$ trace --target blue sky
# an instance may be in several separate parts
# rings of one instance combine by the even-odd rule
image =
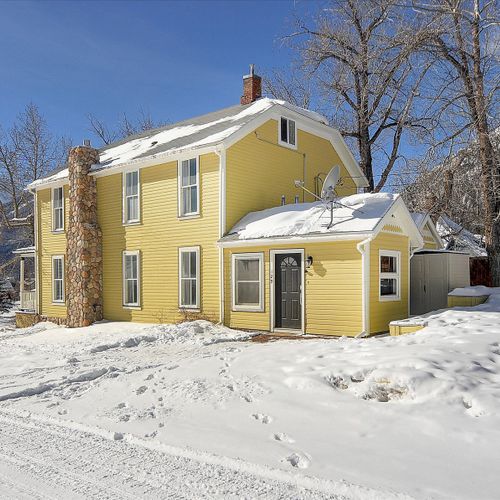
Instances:
[[[304,4],[286,0],[278,1],[224,1],[170,2],[138,1],[2,2],[1,9],[3,71],[0,81],[0,124],[7,127],[28,102],[32,101],[38,105],[55,134],[69,136],[76,144],[89,135],[86,113],[93,113],[112,125],[123,111],[134,118],[141,108],[152,113],[153,119],[172,122],[238,103],[242,88],[242,75],[248,71],[248,63],[254,63],[263,70],[290,65],[291,53],[280,44],[280,36],[291,30],[294,9],[301,8]]]

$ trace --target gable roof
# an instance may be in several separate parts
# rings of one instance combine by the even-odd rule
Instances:
[[[265,240],[274,239],[358,239],[376,235],[387,224],[391,223],[390,217],[396,214],[404,229],[411,239],[414,247],[423,246],[423,239],[418,229],[414,223],[403,201],[398,194],[384,193],[364,193],[338,198],[339,205],[333,210],[333,222],[330,226],[331,213],[328,206],[320,201],[309,203],[290,204],[247,214],[219,241],[223,245],[228,244],[265,243]]]
[[[146,131],[126,138],[99,149],[100,162],[92,167],[91,172],[96,173],[117,167],[139,164],[147,160],[160,160],[165,157],[221,144],[228,147],[232,138],[236,138],[239,132],[248,132],[260,125],[259,118],[279,112],[287,114],[317,125],[329,133],[341,158],[359,187],[367,185],[366,179],[338,131],[328,126],[328,120],[318,113],[295,106],[282,100],[263,98],[247,105],[237,105],[156,129]],[[63,168],[47,177],[34,181],[28,188],[37,188],[44,185],[65,180],[68,176],[68,168]]]
[[[444,247],[444,243],[429,213],[417,212],[411,212],[411,215],[420,232],[424,235],[424,230],[427,224],[430,231],[437,245],[442,248]]]

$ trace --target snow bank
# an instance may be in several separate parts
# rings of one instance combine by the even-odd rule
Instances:
[[[330,208],[322,202],[305,203],[285,205],[247,214],[231,229],[230,234],[237,234],[239,239],[248,239],[308,234],[313,233],[331,233],[372,231],[380,220],[387,212],[399,195],[388,193],[380,193],[376,194],[357,194],[337,199],[343,205],[334,209],[334,216],[332,228],[328,228],[330,221]]]
[[[451,291],[448,295],[453,296],[461,296],[474,297],[485,296],[496,295],[500,294],[500,287],[489,287],[480,285],[478,286],[472,286],[457,288]]]

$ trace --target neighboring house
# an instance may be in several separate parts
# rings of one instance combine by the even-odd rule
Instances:
[[[99,319],[150,322],[170,322],[193,317],[202,317],[238,328],[352,336],[387,331],[389,321],[406,317],[409,312],[409,260],[413,251],[423,246],[423,239],[400,196],[387,194],[356,194],[368,183],[339,132],[328,125],[325,117],[281,101],[261,97],[260,78],[252,73],[244,78],[244,93],[241,104],[122,140],[97,151],[88,145],[72,149],[66,169],[30,185],[36,196],[37,313],[48,318],[65,318],[70,326],[83,326]],[[331,225],[329,208],[294,183],[301,180],[308,191],[319,194],[325,175],[335,165],[340,166],[341,180],[336,190],[343,207],[335,208]]]
[[[411,215],[414,221],[422,235],[424,239],[424,249],[436,249],[436,250],[444,248],[444,243],[432,219],[428,213],[412,212]]]

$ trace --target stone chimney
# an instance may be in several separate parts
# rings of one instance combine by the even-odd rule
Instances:
[[[250,74],[243,77],[243,94],[241,97],[240,103],[243,105],[249,104],[253,102],[262,97],[262,88],[261,77],[254,74],[254,66],[252,63],[250,66]]]
[[[67,326],[72,327],[81,327],[89,325],[103,318],[102,293],[102,236],[97,217],[97,195],[95,178],[89,175],[91,166],[99,162],[99,153],[86,141],[84,146],[78,146],[71,149],[68,159],[69,181],[69,219],[67,235],[66,289],[67,299]]]

